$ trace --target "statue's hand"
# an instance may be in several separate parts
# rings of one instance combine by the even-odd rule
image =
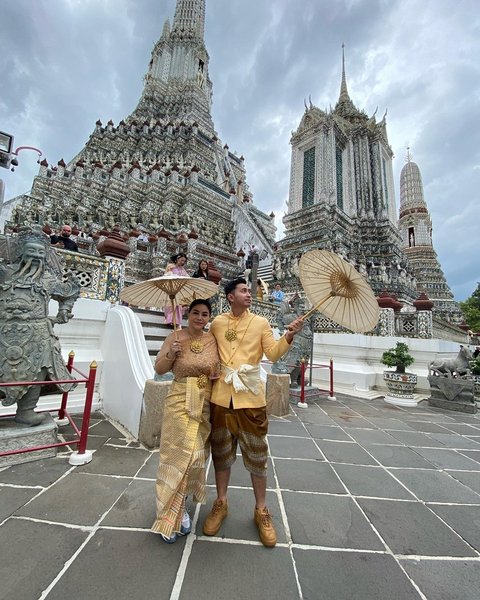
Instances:
[[[60,309],[62,310],[59,310],[55,318],[55,322],[61,324],[67,323],[73,316],[73,314],[69,312],[69,311],[65,309]]]

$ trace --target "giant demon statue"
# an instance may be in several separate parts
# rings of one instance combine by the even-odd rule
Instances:
[[[79,295],[80,287],[78,280],[70,273],[64,280],[55,250],[50,248],[50,240],[38,226],[22,228],[10,246],[6,264],[0,264],[0,397],[4,406],[17,404],[15,421],[30,426],[41,424],[45,415],[34,411],[39,398],[42,385],[26,385],[11,387],[1,386],[1,382],[19,382],[72,379],[62,358],[59,341],[53,330],[54,323],[66,323],[72,316],[72,306]],[[56,317],[48,318],[49,299],[58,300],[58,312]],[[59,384],[60,391],[69,391],[75,384]],[[54,267],[56,261],[56,274]]]

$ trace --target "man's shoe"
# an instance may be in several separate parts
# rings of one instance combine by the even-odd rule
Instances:
[[[259,533],[260,539],[264,546],[269,547],[275,547],[277,540],[277,538],[272,518],[267,508],[266,507],[262,509],[255,509],[254,516],[255,523],[258,529]]]
[[[227,502],[217,499],[214,503],[211,511],[205,520],[203,527],[203,533],[208,536],[213,536],[217,534],[220,528],[223,521],[228,515],[228,506]]]

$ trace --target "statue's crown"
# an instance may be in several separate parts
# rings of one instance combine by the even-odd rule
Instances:
[[[43,231],[41,225],[34,225],[30,226],[24,226],[19,229],[17,233],[17,236],[19,247],[22,248],[28,243],[31,242],[39,243],[43,244],[46,248],[50,248],[50,238]]]

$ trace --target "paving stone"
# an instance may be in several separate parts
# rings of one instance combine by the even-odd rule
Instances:
[[[159,463],[159,451],[155,452],[152,452],[150,457],[149,457],[144,465],[137,474],[136,477],[141,478],[156,479]]]
[[[175,544],[170,545],[163,542],[160,536],[152,533],[108,530],[98,530],[48,596],[48,600],[64,600],[66,590],[70,590],[74,597],[81,599],[126,600],[145,598],[169,599],[185,544],[185,538],[179,538]],[[82,595],[75,595],[79,589]]]
[[[460,449],[469,449],[476,450],[480,453],[480,444],[464,436],[458,434],[452,433],[445,433],[441,434],[435,433],[431,433],[430,437],[437,440],[441,442],[442,445],[449,448]]]
[[[390,467],[405,467],[429,469],[435,469],[435,466],[420,456],[413,450],[404,446],[374,445],[368,447],[368,452],[373,455],[375,459],[385,466]]]
[[[41,491],[39,489],[29,488],[21,488],[5,486],[0,486],[0,523],[13,514]]]
[[[369,446],[373,444],[380,444],[401,445],[401,443],[391,435],[383,431],[376,429],[353,429],[349,431],[349,433],[353,439],[364,446]],[[370,447],[368,450],[370,451]]]
[[[268,431],[269,434],[282,435],[289,436],[310,437],[302,422],[296,420],[292,422],[288,421],[270,421]]]
[[[468,450],[460,450],[460,453],[465,456],[479,463],[480,463],[480,451]]]
[[[405,422],[414,430],[419,432],[430,433],[448,433],[445,425],[441,425],[427,421],[417,421],[409,420]]]
[[[5,483],[28,486],[36,486],[47,487],[68,471],[72,467],[64,457],[52,457],[52,458],[30,462],[12,466],[0,472],[0,482]]]
[[[311,436],[315,439],[335,440],[346,441],[352,441],[352,438],[339,426],[332,426],[312,424],[305,425],[306,426]]]
[[[114,475],[134,476],[143,465],[150,453],[144,449],[119,448],[108,446],[104,446],[95,452],[92,462],[77,468],[77,471],[91,473]]]
[[[114,506],[108,513],[101,523],[102,526],[130,527],[131,528],[150,528],[154,521],[156,512],[155,497],[155,481],[145,481],[133,480],[118,499]]]
[[[88,533],[82,530],[18,519],[10,519],[0,527],[0,554],[1,558],[0,569],[1,574],[0,599],[5,600],[36,600],[41,596],[42,592],[58,574],[68,560],[86,539]]]
[[[323,456],[315,444],[312,439],[298,438],[272,437],[268,435],[268,441],[270,449],[270,454],[272,457],[307,458],[318,460],[323,459]]]
[[[474,600],[479,597],[480,581],[480,571],[478,562],[464,560],[466,561],[404,560],[400,560],[401,564],[423,593],[430,600]]]
[[[463,470],[480,471],[480,464],[473,460],[454,450],[447,449],[416,448],[415,451],[436,466],[445,469],[454,469]]]
[[[429,504],[428,506],[447,523],[466,541],[478,551],[480,551],[480,507],[478,504],[474,506],[456,505]]]
[[[292,492],[282,492],[291,534],[294,543],[343,548],[378,550],[383,550],[384,546],[352,499],[348,497],[325,495],[304,494]]]
[[[228,495],[228,516],[223,522],[220,530],[217,535],[218,537],[241,540],[259,541],[258,531],[254,522],[254,514],[255,502],[253,490],[248,490],[229,488]],[[267,491],[267,495],[266,500],[268,508],[273,518],[278,539],[278,542],[286,542],[287,539],[281,516],[277,495],[272,491]],[[211,509],[213,501],[216,496],[213,489],[208,494],[207,504],[201,508],[195,531],[197,535],[203,536],[202,529],[204,520]]]
[[[92,427],[89,428],[89,433],[93,435],[98,436],[113,438],[125,438],[125,433],[116,428],[112,423],[106,420],[95,423]]]
[[[313,412],[312,409],[297,409],[296,413],[298,417],[303,423],[308,424],[329,425],[331,426],[336,424],[331,417],[330,417],[325,413],[317,409]]]
[[[418,502],[407,502],[360,498],[358,502],[365,512],[390,549],[396,554],[434,556],[476,556],[475,552],[422,504]]]
[[[470,424],[458,423],[455,422],[442,425],[444,428],[458,434],[463,435],[479,435],[479,430],[474,426]]]
[[[186,574],[180,594],[180,600],[204,599],[215,600],[224,600],[232,598],[236,600],[251,600],[265,598],[285,598],[291,600],[299,599],[299,595],[289,550],[285,548],[270,549],[259,546],[208,542],[196,540],[193,545]],[[218,575],[206,576],[212,572],[212,565],[219,565]],[[156,593],[156,598],[164,597]]]
[[[304,600],[317,600],[321,599],[330,600],[385,600],[389,598],[397,598],[403,600],[419,600],[420,596],[393,557],[388,555],[357,552],[352,552],[308,550],[294,548],[293,553]]]
[[[383,498],[414,499],[414,497],[384,469],[381,467],[335,464],[335,470],[352,495],[359,496],[371,496]]]
[[[392,431],[415,431],[408,424],[398,419],[385,417],[372,417],[368,419],[370,423],[378,428],[386,430],[393,435]]]
[[[358,443],[352,443],[329,441],[317,440],[317,443],[327,458],[330,462],[347,463],[369,465],[376,465],[377,463]]]
[[[338,425],[347,429],[353,428],[354,429],[358,428],[363,429],[371,428],[371,424],[365,419],[357,415],[353,416],[346,415],[341,415],[333,417],[334,422],[338,424]]]
[[[464,484],[473,490],[480,494],[480,472],[471,472],[450,470],[447,472],[456,479]]]
[[[87,526],[95,524],[99,519],[114,503],[129,483],[130,479],[89,475],[76,472],[67,476],[33,500],[16,514],[43,520]]]
[[[427,447],[442,448],[443,444],[439,441],[434,439],[426,434],[420,432],[398,431],[390,431],[389,433],[396,439],[407,446],[412,447]]]
[[[403,483],[421,500],[432,502],[472,503],[480,504],[480,495],[475,493],[469,488],[460,483],[446,473],[438,471],[408,469],[404,470],[400,469],[396,469],[392,474],[396,477]]]
[[[278,478],[280,487],[285,489],[327,493],[346,494],[347,492],[332,467],[328,464],[324,462],[314,461],[289,460],[275,459],[275,468]]]

